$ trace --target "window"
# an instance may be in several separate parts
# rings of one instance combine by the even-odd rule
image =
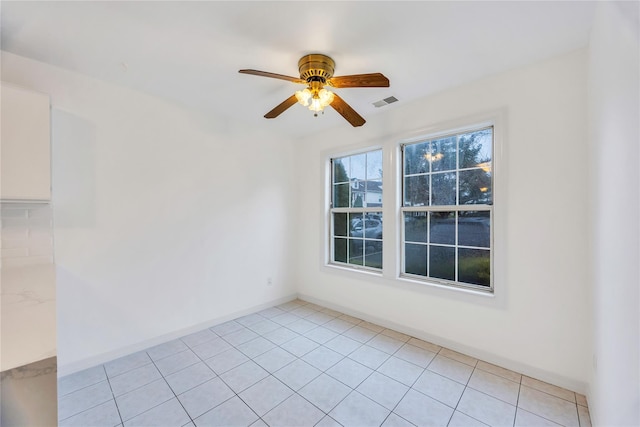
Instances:
[[[382,149],[359,154],[331,159],[331,166],[332,174],[331,184],[331,263],[358,268],[364,268],[382,270],[382,246],[383,226],[382,203]]]
[[[493,126],[402,145],[402,152],[402,253],[402,275],[408,277],[451,285],[492,290],[492,264],[491,260],[493,204],[492,162],[493,146]]]

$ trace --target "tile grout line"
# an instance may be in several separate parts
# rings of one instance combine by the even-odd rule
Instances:
[[[104,363],[102,366],[111,392],[114,403],[120,419],[120,424],[124,426],[124,421],[121,414],[119,406],[117,402],[116,397],[113,391],[113,389],[110,382],[109,377],[106,371],[106,366],[105,368]]]
[[[350,390],[348,394],[347,392],[347,395],[334,405],[332,407],[329,411],[330,412],[325,412],[323,409],[319,408],[313,403],[308,400],[303,396],[298,393],[298,391],[294,391],[294,394],[296,394],[306,401],[308,402],[322,412],[325,415],[317,422],[319,422],[327,416],[331,418],[331,419],[335,421],[335,419],[328,414],[334,409],[352,393],[355,389],[343,383],[339,380],[326,373],[328,370],[335,366],[339,363],[346,358],[348,358],[348,355],[343,355],[342,353],[336,352],[334,350],[327,347],[326,348],[324,344],[334,339],[338,336],[341,336],[346,330],[341,333],[338,333],[338,332],[328,328],[325,328],[337,334],[336,337],[334,337],[326,341],[325,343],[321,344],[311,340],[312,341],[318,344],[320,344],[315,348],[323,347],[335,352],[336,353],[343,357],[340,360],[323,370],[321,370],[316,366],[310,365],[317,369],[319,369],[321,373],[318,376],[311,380],[305,385],[301,387],[301,389],[312,382],[316,379],[323,374],[324,374],[344,385],[348,387]],[[316,324],[313,322],[316,326],[313,328],[309,330],[304,333],[305,334],[311,331],[312,330],[324,325],[325,324],[331,322],[331,320],[330,320],[321,325]],[[308,363],[301,358],[310,353],[315,350],[315,349],[306,353],[301,357],[295,357],[300,360],[301,360],[306,363]],[[295,321],[285,325],[281,326],[293,332],[297,332],[292,330],[292,329],[287,328],[287,325],[289,325],[295,322]],[[277,346],[281,348],[281,345],[293,340],[297,338],[297,337],[292,339],[278,345]],[[293,363],[293,361],[279,369],[279,370],[282,369],[292,363]],[[339,318],[335,315],[333,320]],[[348,354],[350,354],[357,350],[358,349],[354,350]],[[303,333],[298,335],[304,337]],[[358,348],[362,347],[363,344],[358,347]],[[276,408],[272,408],[269,412],[274,409]],[[289,313],[293,315],[293,313],[289,312],[287,313]],[[354,360],[354,362],[358,363],[358,362]],[[369,375],[372,375],[374,371]],[[286,384],[284,385],[288,387]],[[280,405],[276,405],[276,407],[278,406]],[[285,349],[282,350],[286,351]],[[348,330],[352,328],[347,329]],[[354,359],[349,359],[352,360]]]
[[[410,337],[405,341],[400,340],[382,333],[385,329],[379,332],[371,331],[376,334],[363,343],[345,335],[345,333],[364,322],[361,320],[349,328],[341,332],[338,332],[329,328],[332,332],[336,332],[337,336],[319,345],[334,351],[336,351],[323,345],[339,336],[342,336],[351,340],[358,342],[359,346],[346,355],[338,352],[342,356],[342,359],[326,369],[322,372],[335,380],[348,387],[350,390],[348,394],[331,408],[332,410],[339,406],[346,398],[354,392],[356,392],[365,398],[373,402],[388,411],[388,409],[359,391],[356,389],[376,372],[392,380],[397,381],[397,380],[387,376],[383,373],[378,371],[378,369],[399,351],[406,344],[408,344]],[[387,358],[379,364],[377,368],[373,369],[360,363],[356,360],[350,358],[349,355],[352,354],[359,349],[363,347],[369,342],[380,335],[382,335],[395,340],[402,341],[402,345],[392,353],[388,353],[374,347],[366,346],[387,354]],[[371,370],[372,372],[355,387],[352,387],[327,373],[327,371],[339,363],[346,358]],[[381,424],[381,426],[392,413],[404,420],[404,418],[398,415],[393,411],[412,388],[410,385],[398,402],[389,412]],[[332,321],[328,321],[321,325],[318,325],[314,328],[306,332],[309,332],[314,329]],[[332,320],[338,319],[342,316],[337,316]],[[432,362],[435,357],[434,356],[427,366]],[[325,414],[333,419],[327,412]],[[411,384],[414,385],[418,378]],[[427,368],[422,368],[424,372]],[[345,320],[342,320],[346,322],[351,323]],[[406,361],[408,363],[412,362]]]
[[[101,402],[92,406],[82,410],[82,411],[75,413],[63,419],[59,419],[58,422],[67,420],[71,418],[91,410],[97,408],[97,407],[106,403],[110,401],[108,400]],[[110,383],[109,385],[108,379],[106,379],[98,382],[85,387],[83,387],[71,393],[68,393],[61,397],[64,397],[76,392],[77,391],[83,390],[96,385],[102,382],[107,382],[111,391]],[[115,399],[112,392],[111,393],[115,404]]]
[[[234,395],[215,406],[206,411],[198,417],[198,418],[212,411],[227,402],[236,397],[246,405],[258,418],[258,420],[263,420],[239,395],[234,389],[230,387],[230,385],[225,382],[221,375],[235,368],[235,367],[228,370],[220,374],[220,375],[207,364],[206,361],[201,358],[198,354],[194,352],[194,353],[200,360],[203,363],[216,375],[215,379],[216,378],[220,379],[225,385],[227,387],[232,391]],[[230,347],[237,350],[235,346],[224,339],[223,335],[218,335],[215,331],[211,331],[215,334],[225,342],[232,346]],[[195,426],[195,421],[183,406],[183,407],[192,421]],[[230,320],[241,325],[246,329],[248,328],[235,320],[237,319]],[[205,383],[203,383],[188,389],[191,390]],[[212,358],[218,355],[223,353],[228,350],[219,353],[211,357]],[[251,387],[256,384],[261,380],[260,380],[248,387],[247,388]],[[225,335],[230,335],[241,330],[236,331]],[[185,343],[185,345],[191,349],[189,345]],[[248,360],[253,361],[253,357]],[[186,393],[188,390],[182,393],[182,394]],[[178,402],[179,400],[182,406],[182,402],[178,399]],[[253,422],[255,423],[257,421],[257,420]],[[227,323],[229,322],[224,322]],[[240,366],[242,365],[237,365]]]
[[[151,359],[154,366],[160,374],[162,379],[173,394],[175,398],[189,418],[189,419],[195,426],[195,422],[194,420],[184,406],[171,386],[167,381],[164,375],[157,366],[155,362],[147,352],[147,356]],[[166,401],[159,404],[140,414],[136,415],[137,416],[141,415],[146,412],[167,402],[172,399]],[[185,369],[193,365],[189,365],[183,369]],[[185,343],[189,349],[191,348]],[[195,357],[198,357],[197,353]],[[184,343],[181,339],[180,341]],[[178,372],[180,371],[175,371]]]
[[[305,363],[308,363],[302,359],[303,356],[315,350],[311,350],[299,357],[287,351],[286,349],[282,348],[282,345],[301,337],[307,338],[304,335],[290,329],[285,325],[280,325],[280,327],[283,327],[299,335],[299,336],[286,341],[282,343],[278,344],[272,342],[276,347],[281,349],[289,354],[292,354],[295,358],[294,360],[286,364],[275,371],[273,373],[269,372],[269,375],[274,377],[278,381],[286,387],[292,391],[292,394],[283,401],[279,403],[274,407],[269,410],[265,415],[269,414],[272,411],[281,405],[289,399],[294,395],[296,395],[320,411],[323,415],[319,421],[313,425],[319,423],[323,419],[328,416],[331,418],[328,413],[323,410],[319,408],[313,403],[307,400],[304,396],[300,395],[298,391],[294,390],[287,384],[282,381],[273,374],[283,369],[295,362],[295,361],[300,360]],[[320,371],[321,373],[317,376],[312,379],[300,388],[300,390],[326,372],[326,371]],[[259,416],[260,420],[267,425],[269,424],[263,419],[264,418]],[[321,325],[315,324],[315,328],[310,329],[310,330],[305,332],[305,334],[310,331],[316,328]],[[324,345],[317,343],[319,347]],[[319,369],[313,365],[309,365],[317,369]],[[251,409],[247,403],[242,401]],[[247,387],[247,389],[251,387],[256,384],[252,384],[254,385]],[[334,366],[335,364],[328,368],[327,370]],[[289,323],[290,325],[296,321]],[[293,315],[293,313],[287,312],[288,313]],[[264,338],[262,334],[259,335]],[[315,341],[311,340],[312,342],[316,343]],[[243,399],[238,396],[241,400]],[[346,356],[342,358],[344,359],[346,357]],[[251,360],[253,361],[253,357]],[[276,323],[278,322],[273,322]]]
[[[515,424],[517,419],[519,407],[520,399],[520,395],[522,387],[522,376],[518,385],[518,394],[516,400],[516,413],[515,413],[513,426],[515,427]]]

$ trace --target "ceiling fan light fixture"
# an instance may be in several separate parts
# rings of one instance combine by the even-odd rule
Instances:
[[[314,94],[309,105],[309,109],[317,114],[319,112],[323,112],[324,108],[331,104],[334,99],[334,93],[323,88]]]
[[[334,93],[328,90],[323,88],[318,92],[318,96],[323,107],[325,107],[329,105],[333,102],[334,98]]]
[[[309,108],[309,110],[316,112],[314,113],[322,112],[324,108],[331,104],[334,99],[334,93],[317,85],[312,85],[309,87],[295,92],[295,96],[299,104]]]
[[[313,96],[313,94],[309,88],[305,88],[304,90],[300,90],[295,92],[295,96],[298,102],[299,103],[304,106],[309,106],[309,102]]]

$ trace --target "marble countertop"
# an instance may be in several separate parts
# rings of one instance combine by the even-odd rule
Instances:
[[[56,355],[56,303],[55,266],[51,264],[44,264],[19,267],[5,267],[0,270],[0,292],[1,304],[0,319],[1,337],[0,370],[3,371],[54,356]]]

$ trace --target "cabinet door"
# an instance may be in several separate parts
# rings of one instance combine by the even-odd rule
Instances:
[[[1,139],[0,154],[0,199],[5,200],[38,200],[43,201],[50,200],[51,196],[50,129],[50,102],[48,96],[9,84],[3,82],[0,87],[1,109],[0,135]]]

